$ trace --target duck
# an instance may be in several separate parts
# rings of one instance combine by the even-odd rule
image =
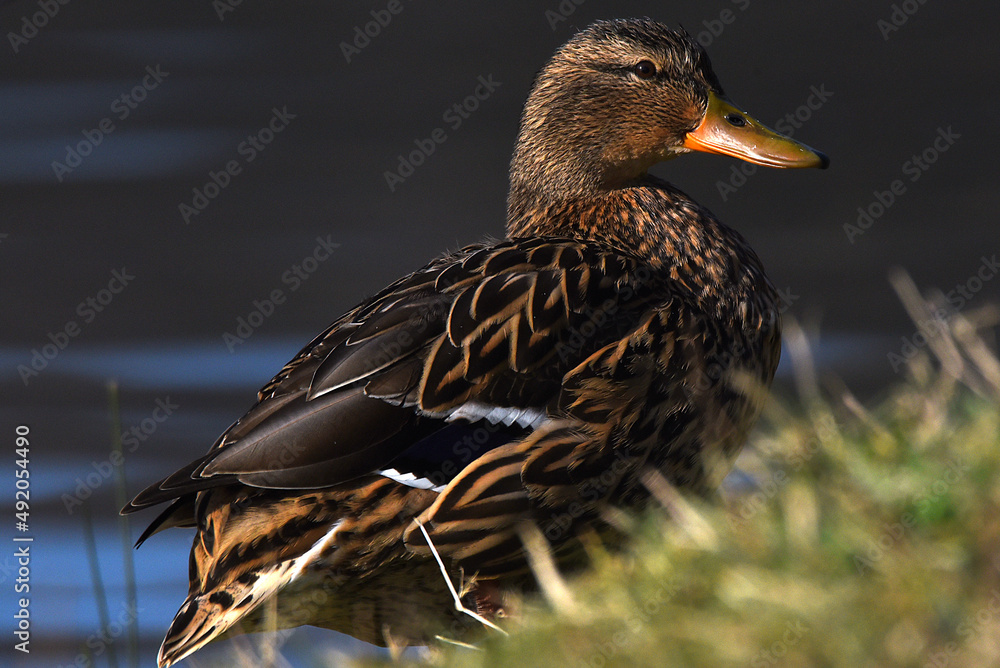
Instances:
[[[459,635],[468,625],[453,598],[491,620],[504,615],[508,587],[522,587],[534,577],[525,546],[525,527],[533,527],[556,564],[571,564],[587,537],[607,535],[607,508],[638,512],[651,503],[650,474],[685,494],[711,497],[731,468],[762,408],[779,360],[781,300],[747,240],[679,189],[647,172],[653,165],[697,150],[779,168],[826,168],[826,155],[766,127],[727,98],[704,49],[690,34],[646,18],[597,21],[572,36],[537,73],[524,107],[511,164],[505,239],[492,239],[443,255],[363,301],[311,341],[259,391],[255,405],[223,433],[206,454],[142,491],[121,512],[128,513],[169,502],[136,543],[170,527],[196,529],[189,561],[190,588],[160,647],[158,665],[168,666],[232,631],[311,625],[340,631],[375,645],[426,644],[439,633]]]

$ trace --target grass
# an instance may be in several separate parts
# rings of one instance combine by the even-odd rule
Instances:
[[[525,600],[520,614],[503,622],[509,637],[485,630],[476,650],[442,644],[404,665],[467,667],[509,666],[934,666],[998,665],[1000,658],[1000,466],[1000,364],[976,332],[996,324],[996,311],[988,308],[967,316],[953,314],[925,348],[909,360],[909,377],[868,411],[843,387],[818,388],[801,332],[792,329],[787,338],[795,357],[800,398],[793,403],[774,399],[739,467],[757,483],[752,489],[727,491],[723,504],[694,505],[662,489],[669,502],[642,517],[628,519],[635,540],[625,553],[611,554],[594,547],[595,569],[569,583],[568,594]],[[921,298],[904,275],[893,279],[916,323],[938,306]],[[370,659],[358,665],[388,665]]]

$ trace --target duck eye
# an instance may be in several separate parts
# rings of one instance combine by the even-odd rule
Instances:
[[[732,125],[736,127],[742,127],[746,125],[746,121],[744,117],[736,113],[730,113],[725,117],[727,121]]]
[[[633,67],[633,71],[640,79],[650,79],[654,77],[657,71],[654,63],[648,60],[642,60]]]

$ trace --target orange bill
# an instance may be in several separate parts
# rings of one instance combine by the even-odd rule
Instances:
[[[697,128],[687,134],[683,146],[691,150],[728,155],[756,164],[785,168],[827,168],[830,160],[822,153],[768,128],[722,98],[710,92],[706,115]]]

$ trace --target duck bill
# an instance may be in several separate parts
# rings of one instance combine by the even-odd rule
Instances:
[[[782,168],[826,168],[830,161],[824,154],[779,133],[773,131],[714,93],[710,92],[706,115],[696,129],[687,134],[683,146],[691,150],[732,156],[751,163]]]

